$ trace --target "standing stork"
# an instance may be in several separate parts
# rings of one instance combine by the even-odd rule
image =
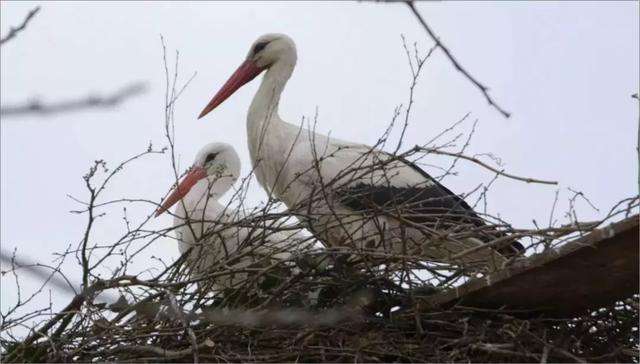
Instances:
[[[257,180],[269,194],[281,199],[292,212],[308,217],[309,226],[318,238],[331,247],[345,246],[349,248],[417,255],[434,260],[470,266],[497,267],[505,262],[505,256],[515,255],[523,247],[516,242],[495,249],[479,248],[482,244],[505,235],[484,222],[465,201],[442,185],[413,163],[365,145],[340,140],[282,121],[278,109],[282,92],[295,67],[297,58],[296,46],[291,38],[283,34],[265,34],[255,41],[244,61],[202,111],[198,118],[204,117],[240,88],[264,71],[265,75],[250,105],[247,118],[248,145]],[[451,257],[470,249],[469,253],[452,262]],[[478,232],[461,237],[460,231],[472,229]]]
[[[213,268],[220,271],[230,268],[237,270],[259,262],[270,264],[274,261],[290,260],[294,255],[311,246],[310,242],[292,232],[277,231],[279,226],[277,221],[271,227],[274,231],[270,231],[263,228],[238,224],[238,212],[220,203],[218,199],[231,188],[240,175],[240,160],[233,147],[224,143],[210,143],[200,149],[190,170],[169,196],[158,209],[155,215],[157,217],[178,203],[174,213],[174,225],[180,253],[184,254],[191,249],[186,258],[187,267],[193,277],[198,278],[212,272]],[[217,287],[230,288],[237,287],[246,281],[247,272],[240,272],[221,276],[214,280]]]

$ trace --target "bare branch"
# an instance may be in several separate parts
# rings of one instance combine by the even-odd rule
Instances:
[[[510,113],[506,111],[502,108],[492,99],[488,93],[488,88],[479,82],[464,69],[453,56],[447,47],[441,42],[439,38],[428,25],[416,8],[413,1],[406,1],[407,4],[429,35],[439,48],[441,48],[454,67],[460,72],[482,92],[489,104],[497,110],[506,118],[510,118]]]
[[[40,10],[40,6],[37,6],[28,13],[21,24],[16,27],[11,27],[8,33],[5,37],[0,38],[0,46],[4,44],[12,39],[19,33],[25,29],[31,20],[38,12]]]
[[[56,288],[74,295],[78,292],[79,286],[69,281],[65,275],[60,272],[58,268],[50,267],[47,265],[19,260],[15,257],[11,257],[6,253],[0,250],[0,261],[4,264],[15,266],[15,268],[21,268],[27,271],[42,281],[48,282],[55,286]],[[62,278],[58,277],[50,273],[46,273],[43,269],[48,269],[53,271],[53,273],[58,273]],[[0,273],[4,274],[5,270]]]
[[[494,172],[505,177],[513,179],[522,181],[528,183],[534,183],[556,185],[559,183],[556,181],[549,181],[531,178],[523,177],[516,176],[490,166],[476,158],[463,155],[459,153],[452,153],[444,151],[434,148],[425,148],[417,146],[413,149],[420,151],[437,154],[446,155],[467,160],[477,164]]]
[[[42,115],[49,115],[66,112],[71,112],[97,108],[113,108],[127,99],[145,92],[146,88],[145,83],[136,83],[124,87],[110,95],[90,95],[84,98],[68,100],[47,104],[39,100],[34,100],[21,105],[4,106],[0,108],[0,114],[4,117],[11,117],[31,114]]]

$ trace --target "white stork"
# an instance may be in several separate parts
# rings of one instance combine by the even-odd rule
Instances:
[[[275,231],[247,225],[241,226],[237,225],[239,212],[220,203],[218,199],[228,191],[239,177],[240,169],[240,160],[233,147],[224,143],[211,143],[206,145],[197,153],[194,164],[172,193],[163,203],[157,211],[155,217],[159,216],[181,200],[174,212],[174,225],[181,255],[193,248],[186,258],[187,266],[191,274],[196,278],[211,272],[213,267],[240,269],[260,261],[270,264],[275,261],[291,259],[292,255],[310,247],[311,243],[305,241],[305,237],[295,234],[295,230],[277,231],[280,223],[276,221],[272,227]],[[247,272],[243,272],[214,279],[216,286],[226,288],[237,287],[247,279]]]
[[[492,233],[469,205],[414,164],[368,146],[336,139],[283,121],[279,115],[278,108],[282,92],[295,67],[297,58],[296,46],[291,38],[283,34],[266,34],[257,39],[251,47],[245,60],[198,116],[203,117],[218,106],[237,90],[262,72],[267,71],[249,108],[247,119],[248,145],[257,180],[269,193],[282,200],[292,212],[308,216],[310,227],[317,237],[331,247],[347,246],[352,249],[388,250],[407,255],[418,255],[437,261],[450,262],[449,257],[503,235],[494,229]],[[468,266],[480,264],[484,267],[494,267],[504,262],[506,258],[495,250],[474,248],[475,252],[461,258],[456,262]],[[459,231],[461,226],[480,228],[486,233],[475,238],[456,239],[452,231]],[[515,241],[512,246],[497,249],[505,255],[514,255],[522,246]]]

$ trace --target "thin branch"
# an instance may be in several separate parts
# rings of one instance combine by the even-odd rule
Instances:
[[[36,277],[42,281],[45,281],[50,283],[60,290],[69,292],[71,294],[76,295],[79,289],[79,286],[70,282],[67,278],[59,269],[38,263],[19,261],[15,258],[4,252],[0,251],[0,261],[2,264],[13,265],[17,268],[23,269]],[[43,269],[48,269],[53,271],[53,273],[47,273]],[[5,270],[0,273],[5,273]],[[55,275],[57,273],[60,277]]]
[[[424,148],[419,146],[415,146],[413,150],[443,155],[451,156],[457,158],[464,159],[470,161],[490,170],[491,171],[503,176],[513,179],[522,181],[528,183],[536,183],[543,184],[558,185],[558,181],[549,181],[517,176],[504,172],[504,170],[499,170],[495,168],[490,166],[476,158],[470,157],[459,153],[455,153],[447,152],[437,149],[433,148]]]
[[[12,39],[19,33],[25,29],[33,17],[37,14],[40,9],[40,6],[37,6],[28,13],[21,24],[17,27],[11,27],[8,33],[5,37],[0,38],[0,46]]]
[[[84,297],[82,294],[74,297],[72,301],[61,311],[39,329],[34,332],[25,339],[15,350],[9,351],[4,359],[7,363],[16,358],[15,357],[20,350],[16,350],[20,347],[26,347],[40,338],[46,336],[48,330],[52,328],[55,324],[65,317],[71,312],[78,310],[81,306],[84,301]]]
[[[164,359],[169,359],[180,358],[194,354],[198,348],[200,350],[205,349],[210,345],[206,342],[203,342],[194,347],[187,348],[182,350],[171,350],[151,345],[118,346],[111,350],[110,354],[114,354],[120,352],[130,353],[136,355],[152,354]]]
[[[427,60],[438,46],[433,46],[423,58],[418,55],[417,45],[414,42],[415,62],[415,66],[404,36],[401,35],[404,48],[412,74],[412,79],[409,91],[408,103],[405,112],[404,124],[394,153],[396,153],[400,150],[405,133],[408,127],[412,107],[414,103],[414,91],[416,86],[422,69]]]
[[[413,1],[405,1],[423,27],[439,48],[441,48],[454,67],[460,72],[482,92],[489,104],[497,110],[506,118],[510,118],[510,113],[502,108],[492,99],[488,93],[488,88],[479,82],[464,69],[453,56],[447,47],[441,42],[439,38],[428,25],[422,17],[416,8]]]
[[[4,106],[0,108],[0,114],[4,117],[17,116],[29,114],[49,115],[58,113],[78,111],[96,108],[113,108],[127,99],[147,91],[144,83],[136,83],[124,87],[117,91],[109,95],[90,95],[84,98],[61,101],[49,104],[44,103],[39,100],[34,100],[22,105]]]

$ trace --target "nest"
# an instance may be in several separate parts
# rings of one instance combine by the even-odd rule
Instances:
[[[147,230],[148,217],[135,229],[130,229],[114,244],[90,246],[87,233],[78,250],[61,253],[62,258],[76,253],[82,265],[82,287],[65,308],[52,315],[46,308],[18,316],[21,301],[3,317],[1,341],[3,362],[333,362],[638,362],[638,296],[634,295],[599,309],[580,313],[573,317],[553,318],[533,312],[466,307],[459,304],[433,305],[431,298],[445,290],[449,292],[474,277],[484,277],[492,273],[464,267],[468,260],[434,261],[422,257],[381,250],[349,247],[297,250],[305,240],[314,241],[313,235],[267,249],[269,232],[280,233],[303,229],[303,224],[291,225],[286,215],[275,213],[273,205],[228,224],[213,224],[202,238],[203,246],[194,246],[177,260],[143,280],[154,250],[149,248],[156,240],[171,237],[175,226],[162,230]],[[513,229],[480,248],[489,249],[498,248],[505,238],[526,241],[527,249],[505,263],[510,264],[529,255],[560,247],[593,231],[601,222],[531,230]],[[208,239],[222,234],[227,230],[247,232],[237,251],[228,251],[224,257],[211,259],[206,250]],[[456,224],[440,235],[447,239],[468,239],[484,232],[480,226],[460,232]],[[633,197],[618,204],[606,218],[626,216],[637,207],[638,199]],[[145,272],[131,273],[130,263],[137,259],[145,264]],[[10,271],[17,277],[16,271],[29,265],[19,263],[13,257]],[[12,334],[12,330],[19,327],[31,328],[25,337]],[[58,265],[45,280],[53,282],[61,273]],[[93,211],[96,203],[93,199],[84,212]],[[107,267],[112,278],[102,278]],[[493,269],[509,269],[507,265]]]
[[[174,280],[181,268],[179,264],[171,268],[172,281],[142,281],[134,277],[123,277],[94,284],[91,290],[77,296],[49,329],[47,335],[32,335],[33,340],[4,342],[3,362],[247,362],[628,362],[638,362],[638,296],[571,318],[552,318],[503,309],[491,310],[459,306],[445,308],[428,306],[425,299],[443,289],[434,286],[401,284],[384,270],[367,270],[361,261],[354,263],[339,258],[323,266],[311,266],[299,260],[295,264],[269,264],[260,262],[244,269],[261,271],[264,279],[250,280],[235,288],[207,287],[217,294],[202,294],[206,279],[195,282],[187,276]],[[117,302],[108,305],[93,302],[97,292],[118,287],[122,295]],[[144,289],[126,292],[125,288],[134,286]]]

